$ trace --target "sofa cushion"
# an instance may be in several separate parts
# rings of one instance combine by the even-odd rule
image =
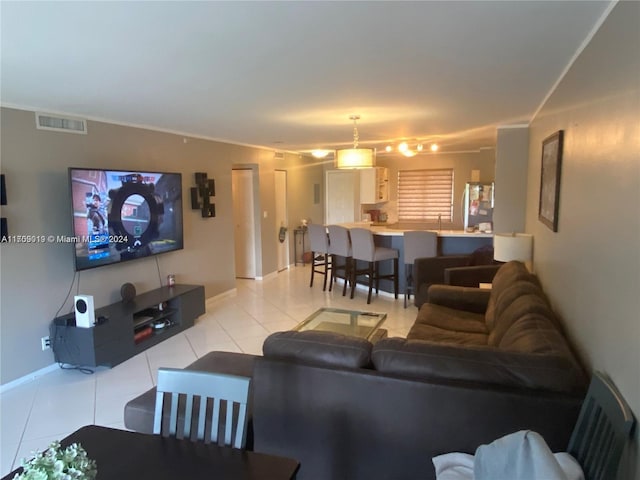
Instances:
[[[437,327],[432,325],[414,323],[407,335],[407,339],[418,340],[424,340],[460,345],[487,345],[488,337],[487,333],[456,331]],[[438,307],[442,309],[447,307]]]
[[[517,319],[505,333],[497,346],[502,349],[526,353],[560,355],[564,355],[573,359],[573,355],[564,336],[549,319],[545,313],[531,311],[531,312],[521,316]]]
[[[487,309],[488,302],[491,294],[491,290],[482,289],[475,287],[465,287],[445,285],[430,285],[428,292],[427,303],[439,305],[457,310],[462,310],[484,315]]]
[[[491,293],[488,303],[485,315],[485,319],[489,329],[493,329],[493,325],[495,320],[495,310],[497,301],[504,290],[518,281],[522,280],[538,284],[540,284],[534,274],[529,273],[526,267],[522,262],[516,261],[510,261],[501,266],[496,273],[493,279]]]
[[[334,367],[362,368],[370,366],[372,344],[365,339],[336,333],[320,331],[285,331],[271,334],[264,342],[263,347],[264,356],[284,360],[300,361],[316,365]]]
[[[548,321],[549,325],[555,327],[554,315],[549,305],[546,300],[535,286],[526,282],[516,282],[513,286],[509,288],[499,297],[495,310],[496,314],[494,319],[493,326],[487,325],[490,330],[489,341],[490,345],[499,345],[503,337],[518,320],[527,315],[535,315]]]
[[[506,351],[484,346],[473,346],[449,345],[425,341],[399,338],[388,338],[375,343],[372,352],[373,364],[377,371],[400,376],[430,380],[434,379],[447,380],[463,380],[500,385],[568,392],[584,390],[585,380],[581,371],[576,371],[575,364],[564,355],[534,354]]]
[[[470,256],[468,265],[470,266],[491,265],[494,261],[494,249],[493,245],[485,245],[478,248],[471,253]]]
[[[421,308],[416,319],[415,324],[420,324],[431,325],[442,329],[463,332],[489,334],[486,325],[484,315],[463,310],[459,310],[429,303],[425,303]]]

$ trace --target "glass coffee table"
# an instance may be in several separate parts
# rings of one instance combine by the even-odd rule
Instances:
[[[376,341],[387,336],[387,331],[380,328],[387,316],[387,313],[366,312],[324,307],[315,312],[306,319],[292,329],[298,331],[306,331],[310,330],[331,332],[336,333],[364,338],[370,341]]]

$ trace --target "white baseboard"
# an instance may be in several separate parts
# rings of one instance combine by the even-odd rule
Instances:
[[[213,303],[219,300],[226,298],[237,296],[237,290],[238,289],[234,288],[229,290],[215,296],[206,299],[205,304],[205,306],[207,309],[213,305]]]
[[[256,280],[264,281],[269,279],[274,278],[279,274],[277,273],[279,272],[275,271],[263,276],[256,277]]]
[[[56,370],[60,366],[56,363],[53,364],[38,370],[30,373],[24,376],[9,382],[5,384],[0,385],[0,394],[10,390],[16,387],[30,382],[35,380],[40,377],[49,373]]]

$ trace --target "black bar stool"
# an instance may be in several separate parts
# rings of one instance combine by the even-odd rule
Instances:
[[[322,225],[312,224],[308,224],[308,231],[310,243],[310,249],[312,254],[311,271],[310,287],[313,287],[314,275],[316,273],[324,275],[323,290],[324,292],[326,290],[327,280],[331,270],[331,264],[329,260],[329,242],[326,227]]]

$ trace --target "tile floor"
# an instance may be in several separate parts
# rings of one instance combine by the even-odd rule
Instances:
[[[354,300],[341,296],[342,284],[338,283],[332,292],[322,292],[322,276],[317,276],[313,288],[309,288],[310,267],[299,265],[262,281],[237,280],[237,294],[209,302],[207,312],[197,320],[195,326],[163,342],[111,369],[100,367],[92,374],[84,374],[75,370],[56,370],[0,394],[0,476],[7,474],[36,449],[43,450],[53,439],[60,439],[87,423],[123,428],[123,411],[125,403],[155,385],[157,367],[184,367],[210,351],[217,350],[261,354],[262,341],[272,332],[290,329],[319,308],[325,306],[383,312],[389,314],[384,325],[390,336],[405,336],[415,319],[417,311],[413,305],[404,310],[402,296],[397,300],[387,295],[374,296],[371,305],[366,305],[366,290],[357,290]]]

